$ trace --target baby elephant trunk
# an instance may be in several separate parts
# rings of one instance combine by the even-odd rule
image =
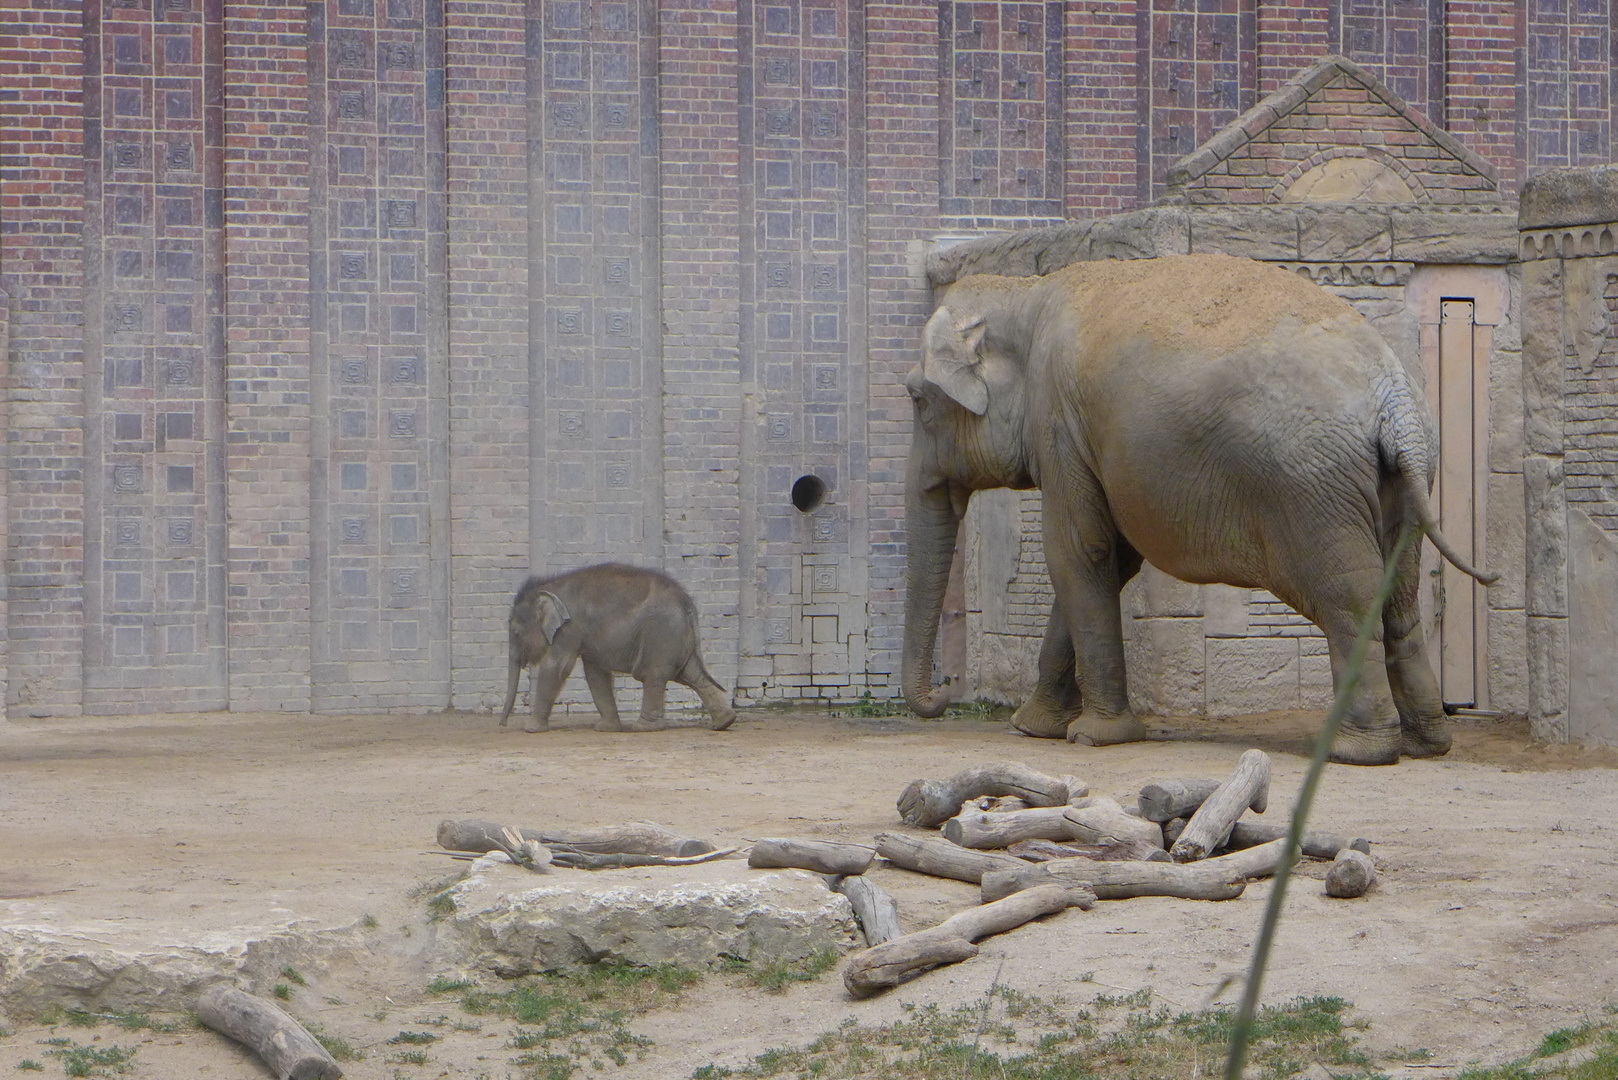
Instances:
[[[500,726],[506,726],[509,717],[513,710],[518,690],[522,668],[515,646],[512,647],[509,665],[507,693],[501,714]]]

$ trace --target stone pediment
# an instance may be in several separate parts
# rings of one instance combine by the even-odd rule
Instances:
[[[1502,201],[1495,168],[1402,99],[1378,79],[1346,58],[1331,55],[1310,66],[1173,166],[1167,176],[1169,199],[1194,205],[1308,203],[1431,204],[1437,206],[1498,204]]]

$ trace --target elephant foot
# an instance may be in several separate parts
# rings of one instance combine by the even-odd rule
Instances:
[[[549,731],[549,723],[537,725],[531,724],[525,725],[524,730],[527,733],[543,733]]]
[[[1400,734],[1398,728],[1379,728],[1374,730],[1352,729],[1345,727],[1340,729],[1329,755],[1329,760],[1335,763],[1369,766],[1397,764],[1400,757]]]
[[[624,729],[621,723],[616,721],[599,720],[592,728],[598,732],[613,733],[622,732]]]
[[[1145,740],[1148,734],[1144,725],[1129,711],[1114,717],[1103,717],[1086,711],[1072,720],[1067,726],[1065,734],[1068,742],[1092,746],[1104,746]]]
[[[712,718],[711,728],[710,729],[717,732],[726,730],[730,728],[737,718],[737,713],[733,710],[729,710],[723,714],[715,713]]]
[[[1443,756],[1450,750],[1453,739],[1446,723],[1411,724],[1401,726],[1399,749],[1402,755],[1414,758]]]
[[[667,725],[660,720],[651,721],[645,720],[624,723],[619,730],[626,732],[640,733],[647,732],[654,732],[664,730]]]
[[[1069,724],[1076,714],[1071,710],[1062,710],[1036,697],[1024,702],[1013,715],[1010,722],[1015,729],[1027,735],[1038,738],[1059,739],[1066,737]]]

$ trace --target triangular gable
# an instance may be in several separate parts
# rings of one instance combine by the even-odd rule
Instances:
[[[1464,205],[1500,204],[1496,169],[1407,103],[1374,76],[1344,57],[1330,56],[1316,62],[1168,170],[1168,195],[1195,204],[1253,204],[1287,202],[1362,202]]]

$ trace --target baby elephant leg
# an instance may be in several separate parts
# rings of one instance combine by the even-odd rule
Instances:
[[[600,718],[595,730],[609,732],[618,732],[623,730],[615,700],[614,677],[610,670],[585,658],[583,665],[586,681]]]
[[[664,726],[664,709],[666,693],[666,679],[652,675],[643,681],[642,705],[638,721],[624,726],[623,730],[641,732],[662,730]]]
[[[550,714],[561,691],[577,660],[577,652],[570,653],[560,648],[552,648],[533,669],[532,714],[530,721],[525,727],[525,731],[532,733],[548,730]]]
[[[699,657],[693,655],[677,677],[678,681],[698,694],[711,719],[711,729],[717,731],[727,730],[734,722],[737,715],[728,695],[706,670]]]

